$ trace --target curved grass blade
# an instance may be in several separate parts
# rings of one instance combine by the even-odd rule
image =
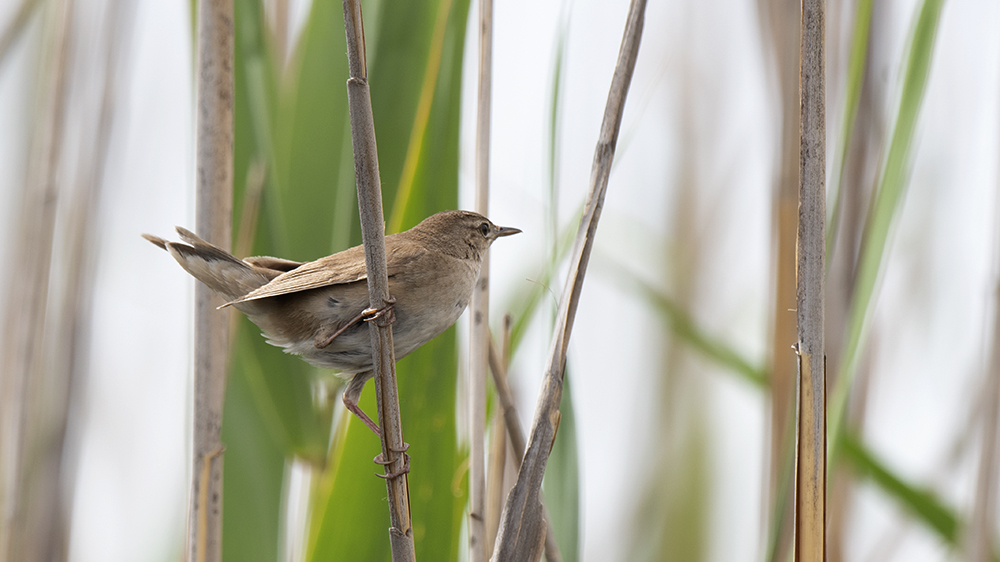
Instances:
[[[863,331],[873,308],[876,282],[881,271],[888,243],[889,231],[905,196],[910,166],[910,150],[920,109],[923,101],[943,0],[924,0],[921,4],[908,51],[901,96],[888,153],[867,222],[861,246],[856,287],[850,308],[845,349],[830,401],[828,426],[830,433],[827,446],[831,452],[828,463],[834,464],[838,440],[841,433],[848,394],[853,382],[862,343]]]
[[[744,358],[723,340],[709,334],[701,328],[693,318],[669,297],[640,279],[625,267],[619,264],[610,269],[619,272],[615,279],[621,283],[625,292],[636,295],[651,305],[672,332],[681,340],[710,359],[734,373],[753,386],[764,389],[768,389],[768,377],[764,369],[755,366]]]
[[[551,296],[555,305],[555,295],[552,291],[551,285],[559,266],[565,258],[572,246],[576,233],[576,228],[582,216],[583,204],[567,223],[557,238],[556,248],[553,256],[549,257],[547,262],[539,266],[528,267],[528,271],[541,271],[536,277],[531,279],[532,285],[530,289],[516,293],[509,301],[505,310],[509,310],[514,321],[511,331],[510,344],[512,354],[516,352],[525,334],[527,327],[537,314],[539,305],[543,302],[546,296]]]
[[[852,434],[845,432],[842,437],[840,449],[845,459],[849,461],[859,474],[871,480],[913,514],[915,519],[925,524],[933,530],[952,547],[958,546],[958,539],[961,534],[961,524],[954,512],[944,505],[933,492],[918,488],[905,482],[883,464]]]
[[[844,113],[841,134],[834,157],[833,168],[835,175],[829,186],[836,190],[827,229],[826,254],[828,258],[833,255],[842,201],[842,179],[845,167],[847,150],[852,137],[857,114],[864,75],[868,50],[873,4],[873,0],[860,0],[857,7],[849,57]]]
[[[884,493],[906,507],[916,520],[920,521],[935,532],[950,545],[957,546],[957,539],[960,535],[961,524],[955,511],[944,504],[932,493],[910,483],[887,467],[852,434],[845,433],[838,450],[843,454],[843,460],[850,462],[861,475],[868,478]],[[753,367],[751,363],[723,340],[709,335],[690,317],[678,313],[678,309],[669,299],[635,278],[624,268],[618,267],[614,270],[626,272],[622,277],[637,294],[661,313],[661,317],[675,334],[709,359],[744,380],[763,390],[768,390],[768,376],[763,370]],[[768,559],[773,560],[775,537],[769,538]],[[789,484],[781,488],[790,490],[790,471],[781,478]]]

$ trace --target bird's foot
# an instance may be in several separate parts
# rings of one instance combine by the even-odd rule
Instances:
[[[391,324],[395,321],[394,308],[396,301],[394,297],[390,296],[384,300],[384,305],[379,308],[371,308],[365,309],[362,313],[362,319],[367,322],[382,319],[377,325],[385,326]]]
[[[409,443],[404,443],[400,449],[394,449],[390,448],[390,451],[403,454],[404,467],[401,470],[384,474],[380,474],[376,473],[377,476],[386,480],[396,478],[410,472],[410,456],[406,452],[409,447]],[[380,465],[385,466],[392,462],[385,460],[385,455],[381,453],[375,457],[374,456],[373,462]]]

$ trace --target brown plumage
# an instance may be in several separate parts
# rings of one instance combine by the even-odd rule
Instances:
[[[172,242],[144,233],[146,239],[169,252],[187,272],[230,301],[222,306],[232,306],[244,313],[261,329],[268,342],[319,367],[337,369],[339,375],[352,378],[342,398],[346,406],[378,434],[378,428],[356,404],[365,382],[373,376],[369,329],[362,320],[368,311],[368,293],[363,246],[357,246],[306,264],[267,256],[239,259],[178,226],[177,231],[184,243]],[[466,308],[482,264],[482,255],[496,238],[518,233],[519,229],[498,227],[479,214],[466,211],[446,211],[432,215],[408,231],[385,237],[390,296],[395,297],[393,333],[395,357],[402,358],[451,326]]]

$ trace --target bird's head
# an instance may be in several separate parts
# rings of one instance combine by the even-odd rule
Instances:
[[[444,211],[429,217],[409,231],[427,244],[431,244],[444,252],[457,257],[480,260],[483,253],[498,238],[520,233],[519,229],[494,225],[489,219],[477,213],[469,211]]]

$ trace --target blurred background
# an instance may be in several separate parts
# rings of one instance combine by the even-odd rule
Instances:
[[[788,560],[789,410],[794,399],[794,241],[798,160],[797,1],[651,1],[598,236],[573,334],[559,438],[546,477],[546,493],[565,560]],[[139,235],[194,225],[194,48],[192,3],[113,0],[6,0],[0,3],[0,290],[4,334],[0,346],[0,493],[3,553],[19,539],[36,560],[165,561],[182,560],[190,463],[193,279]],[[827,2],[827,143],[829,244],[826,312],[830,416],[843,417],[830,476],[830,560],[972,560],[975,543],[996,554],[997,417],[1000,370],[996,297],[1000,270],[1000,5],[989,0]],[[574,235],[628,6],[624,0],[496,1],[490,219],[525,231],[493,248],[491,318],[497,335],[503,314],[513,314],[511,373],[524,426],[529,428],[561,286],[567,235]],[[347,117],[341,3],[326,0],[237,0],[235,253],[311,260],[359,242]],[[253,327],[240,320],[234,338],[223,438],[226,450],[224,555],[227,560],[387,560],[385,490],[370,461],[379,444],[314,383],[314,369],[263,344]],[[472,207],[478,9],[474,1],[363,2],[388,231],[404,230],[438,209]],[[464,317],[457,328],[399,364],[404,426],[414,465],[410,481],[419,559],[464,560],[463,342],[469,331]],[[361,405],[375,411],[370,389]]]

